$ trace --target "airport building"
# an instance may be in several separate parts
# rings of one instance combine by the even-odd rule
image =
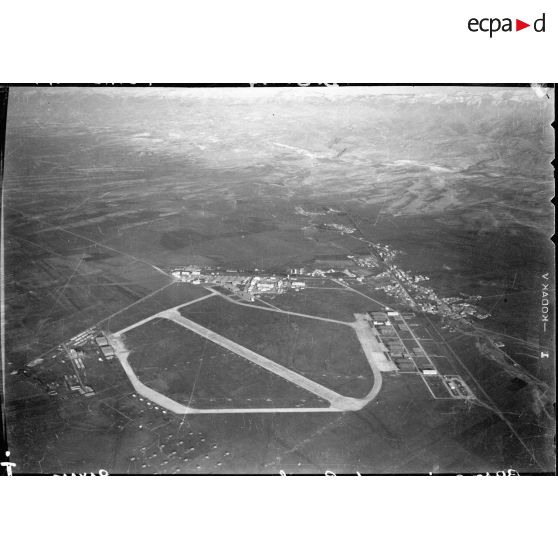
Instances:
[[[107,338],[103,335],[100,336],[96,337],[95,341],[99,347],[108,346],[109,344]]]
[[[110,360],[114,358],[115,354],[113,349],[109,346],[102,346],[101,349],[102,352],[104,357],[108,360]]]
[[[403,372],[416,372],[417,370],[414,364],[411,360],[404,358],[394,358],[394,361],[398,369]]]
[[[390,325],[390,322],[387,313],[383,312],[368,312],[368,313],[371,318],[374,325]]]

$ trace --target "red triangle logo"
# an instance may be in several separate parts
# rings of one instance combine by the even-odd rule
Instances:
[[[530,27],[530,24],[523,22],[522,20],[516,19],[516,31],[519,31],[528,27]]]

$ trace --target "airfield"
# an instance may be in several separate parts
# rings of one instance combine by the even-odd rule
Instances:
[[[59,413],[76,425],[59,433],[55,443],[62,455],[75,455],[87,439],[101,454],[86,452],[88,467],[108,466],[114,471],[142,473],[178,473],[275,472],[279,469],[292,472],[320,472],[323,465],[338,472],[385,472],[393,470],[393,455],[407,456],[396,471],[407,472],[424,466],[436,471],[466,465],[470,472],[478,470],[479,460],[470,452],[479,442],[479,428],[503,428],[490,410],[436,391],[421,373],[398,374],[377,353],[369,335],[372,329],[364,314],[352,313],[353,320],[317,317],[304,312],[304,293],[297,294],[301,312],[280,309],[280,296],[269,303],[247,304],[233,300],[211,286],[205,287],[174,283],[99,323],[97,331],[105,333],[115,351],[115,359],[95,358],[93,348],[85,351],[87,381],[96,388],[95,397],[59,400]],[[267,329],[265,320],[256,322],[263,335],[274,339],[279,328],[294,327],[297,337],[305,339],[299,323],[338,328],[349,333],[363,357],[368,378],[355,380],[361,373],[357,359],[341,355],[345,368],[320,368],[321,360],[301,366],[297,360],[284,360],[292,369],[263,356],[270,351],[251,336],[246,313],[287,320]],[[380,300],[374,304],[369,295],[336,286],[317,289],[325,305],[337,306],[343,301],[368,311],[382,307]],[[442,352],[427,329],[417,323],[409,326],[412,338],[431,347],[433,354]],[[341,433],[350,431],[351,447],[339,454],[333,445]],[[343,353],[342,336],[337,335],[335,344],[325,338],[334,351]],[[39,465],[45,472],[56,466],[45,455]],[[42,430],[53,428],[57,421],[46,420]],[[457,373],[446,365],[440,367],[445,373]],[[102,456],[115,451],[109,464]],[[435,423],[436,438],[432,440],[429,433]],[[452,447],[450,463],[445,457],[448,447]],[[151,311],[162,304],[170,305],[163,310]],[[373,446],[377,452],[363,460]],[[324,348],[318,345],[316,355],[323,355]],[[341,395],[349,391],[362,397]],[[171,299],[183,301],[170,307]],[[399,410],[394,423],[393,408]],[[370,427],[377,433],[370,439]],[[312,294],[309,304],[316,305]],[[50,362],[60,362],[60,355]],[[282,341],[292,342],[288,335]]]
[[[461,473],[508,469],[537,473],[553,470],[552,404],[536,398],[528,384],[486,353],[486,336],[505,344],[502,349],[539,381],[552,385],[553,365],[538,356],[552,346],[553,332],[540,332],[539,277],[552,262],[551,250],[545,243],[551,220],[543,207],[553,179],[541,170],[550,146],[547,109],[520,91],[483,91],[481,104],[473,97],[418,95],[414,104],[398,96],[359,96],[344,100],[351,109],[312,95],[294,101],[281,92],[276,99],[196,99],[194,91],[171,102],[162,95],[100,89],[86,92],[59,89],[41,93],[32,88],[16,91],[9,102],[4,181],[6,328],[6,408],[8,441],[20,473],[48,473],[104,470],[125,474],[324,473]],[[403,313],[410,310],[381,289],[390,279],[338,282],[318,277],[304,290],[244,303],[211,286],[175,283],[167,270],[184,264],[279,273],[315,260],[368,254],[365,241],[329,228],[324,207],[340,208],[346,215],[335,218],[347,226],[356,221],[362,237],[398,249],[400,266],[430,276],[432,285],[443,295],[478,294],[491,317],[476,329],[450,331],[437,316],[416,312],[386,341],[422,351],[441,375],[465,384],[475,397],[453,397],[444,381],[415,372],[393,372],[379,354],[363,314],[391,307]],[[89,328],[108,337],[116,354],[108,359],[92,341],[83,345],[81,382],[95,392],[87,397],[78,383],[66,388],[64,377],[76,373],[64,345]]]
[[[211,294],[177,307],[166,310],[132,325],[109,336],[110,343],[114,348],[117,356],[137,392],[157,404],[177,414],[209,413],[314,412],[339,412],[360,410],[374,399],[380,391],[382,383],[382,371],[393,370],[393,365],[388,362],[384,354],[377,345],[371,329],[364,315],[356,315],[354,323],[344,322],[270,308],[258,308],[257,311],[273,312],[343,325],[353,329],[370,367],[370,374],[374,379],[372,389],[361,399],[344,396],[304,376],[218,334],[182,316],[178,310],[195,304],[212,296],[224,296],[214,290]],[[266,370],[284,379],[329,402],[329,407],[277,407],[271,406],[264,408],[254,407],[200,409],[178,403],[159,393],[141,383],[129,362],[129,351],[122,336],[129,331],[153,320],[161,318],[172,321],[223,347]],[[245,304],[228,299],[233,304]]]

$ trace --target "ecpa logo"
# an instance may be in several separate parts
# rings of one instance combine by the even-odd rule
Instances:
[[[488,32],[491,39],[495,32],[513,32],[514,30],[512,22],[512,18],[480,18],[482,19],[472,18],[468,20],[468,29],[472,32]],[[545,12],[542,16],[534,21],[532,27],[535,32],[545,32]],[[515,31],[520,31],[532,26],[530,24],[516,18],[515,21]]]

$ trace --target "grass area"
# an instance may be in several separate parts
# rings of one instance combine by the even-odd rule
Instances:
[[[130,362],[139,379],[145,384],[181,403],[200,408],[245,407],[328,407],[327,402],[299,387],[183,327],[165,319],[158,319],[131,330],[126,335],[126,345],[131,349]]]
[[[49,246],[46,239],[29,235],[38,246],[21,239],[13,239],[8,246],[6,255],[7,267],[10,271],[6,280],[6,349],[11,361],[21,365],[61,342],[73,336],[114,312],[126,306],[169,283],[169,278],[142,263],[129,260],[123,263],[121,257],[112,257],[110,266],[106,260],[86,260],[92,254],[99,254],[92,248],[84,247],[82,252],[66,258],[56,256],[51,251],[58,253],[60,246]],[[126,276],[120,272],[126,268]]]
[[[434,376],[424,376],[424,379],[430,388],[433,393],[435,397],[444,398],[452,397],[451,396],[448,390],[445,386],[444,382],[441,376],[436,375]]]
[[[442,374],[455,374],[456,372],[455,368],[452,366],[451,362],[448,358],[444,357],[438,357],[434,356],[433,358],[431,355],[431,359],[435,366],[438,371]]]
[[[362,313],[366,311],[373,311],[382,309],[381,307],[357,294],[340,288],[339,289],[327,288],[311,288],[298,292],[289,292],[268,300],[280,309],[350,322],[354,321],[354,313]],[[335,283],[329,282],[328,287],[339,287]]]
[[[220,334],[343,395],[355,397],[364,397],[373,386],[373,378],[371,370],[354,331],[348,326],[274,312],[259,310],[253,307],[236,305],[219,297],[213,297],[191,307],[180,310],[183,315]]]
[[[135,323],[163,310],[182,304],[186,303],[209,294],[206,289],[193,285],[182,283],[174,283],[159,292],[132,306],[128,309],[104,322],[102,327],[111,332],[116,332]]]

